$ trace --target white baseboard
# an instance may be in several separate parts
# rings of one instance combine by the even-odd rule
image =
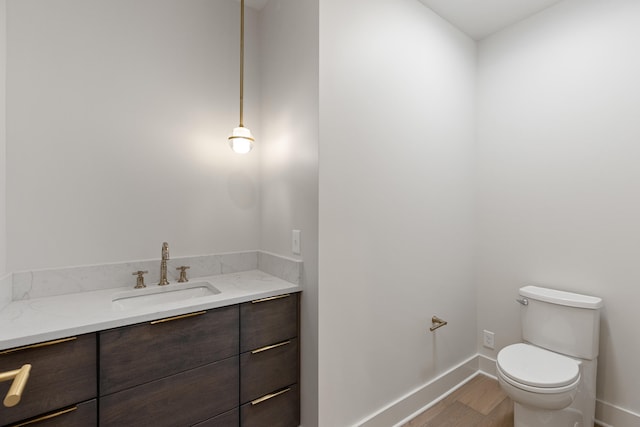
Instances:
[[[479,360],[478,364],[479,368],[479,371],[486,375],[491,377],[497,379],[496,360],[482,354],[478,354],[477,356]]]
[[[640,426],[640,414],[635,413],[607,402],[600,400],[596,400],[596,423],[604,427],[635,427]]]
[[[465,383],[476,375],[478,371],[478,360],[477,355],[470,358],[422,386],[412,391],[366,418],[355,424],[355,426],[362,427],[382,427],[397,426],[402,424],[425,410]]]
[[[477,354],[422,386],[416,389],[359,422],[354,425],[360,427],[377,427],[400,426],[435,404],[477,375],[482,374],[495,378],[496,374],[495,360],[481,354]],[[640,414],[633,412],[601,400],[596,401],[596,424],[603,427],[640,427]]]

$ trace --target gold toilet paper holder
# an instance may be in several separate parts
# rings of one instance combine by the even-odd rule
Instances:
[[[430,331],[432,332],[439,328],[448,324],[448,322],[444,320],[437,317],[438,316],[433,316],[431,320],[432,320],[432,326],[430,327]]]

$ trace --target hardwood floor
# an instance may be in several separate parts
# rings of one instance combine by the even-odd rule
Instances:
[[[402,427],[513,427],[513,402],[502,390],[497,381],[484,375],[480,374],[439,402],[407,423]],[[594,427],[598,426],[597,422]]]
[[[448,396],[404,425],[403,427],[513,427],[513,403],[502,390],[496,380],[483,375],[478,375]]]

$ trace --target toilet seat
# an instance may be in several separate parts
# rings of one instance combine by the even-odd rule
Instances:
[[[497,367],[504,381],[520,389],[536,393],[549,394],[561,393],[576,388],[580,380],[580,362],[570,358],[529,344],[519,343],[505,347],[499,353],[497,359]]]

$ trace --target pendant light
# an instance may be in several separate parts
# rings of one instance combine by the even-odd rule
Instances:
[[[229,138],[229,143],[233,151],[239,154],[246,154],[252,149],[254,140],[253,136],[248,128],[244,127],[243,120],[244,71],[244,18],[245,0],[241,0],[240,47],[240,120],[239,127],[234,128],[232,133]]]

